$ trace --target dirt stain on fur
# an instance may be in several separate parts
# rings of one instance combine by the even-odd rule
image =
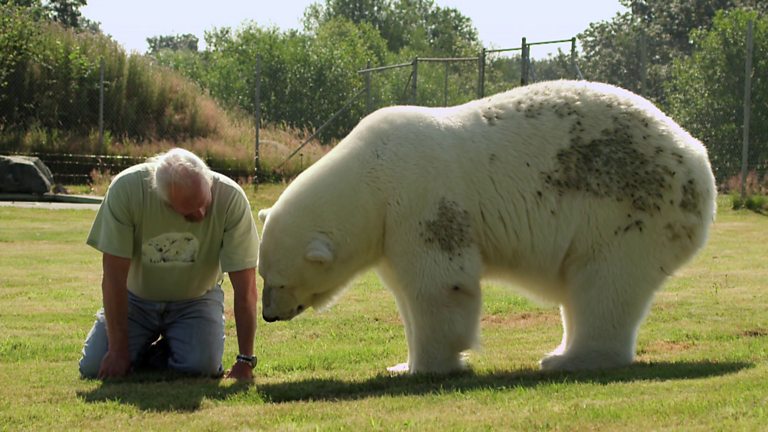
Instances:
[[[632,137],[623,126],[615,129],[603,131],[601,137],[585,142],[579,135],[572,138],[571,146],[557,153],[557,168],[551,172],[543,173],[545,183],[553,187],[561,194],[567,191],[575,191],[584,192],[597,197],[611,198],[620,201],[628,201],[634,210],[651,214],[659,212],[666,191],[670,190],[674,173],[664,165],[660,164],[651,156],[644,154],[635,147]]]
[[[695,227],[689,225],[676,222],[668,222],[664,227],[664,231],[667,239],[671,242],[678,242],[686,239],[690,242],[693,241],[694,236],[695,232]]]
[[[700,206],[701,199],[701,195],[696,186],[693,179],[689,179],[682,187],[682,198],[680,202],[680,208],[688,213],[697,214]]]
[[[683,156],[660,146],[653,146],[651,137],[654,133],[649,120],[639,113],[609,103],[605,110],[612,113],[609,124],[597,136],[591,135],[584,126],[585,122],[584,114],[570,104],[562,103],[552,108],[560,119],[572,122],[569,146],[557,152],[554,170],[541,173],[542,180],[561,195],[574,191],[629,204],[633,210],[651,215],[660,213],[662,208],[666,204],[665,197],[671,193],[675,184],[680,181],[676,179],[678,167],[668,161],[677,161],[677,165],[683,163]],[[681,206],[685,211],[695,212],[699,209],[700,195],[693,182],[688,182],[684,187]]]
[[[433,220],[429,220],[423,223],[422,239],[428,244],[435,244],[443,251],[452,256],[461,255],[460,251],[471,244],[469,217],[468,211],[462,209],[457,202],[442,198],[438,205],[437,217]]]

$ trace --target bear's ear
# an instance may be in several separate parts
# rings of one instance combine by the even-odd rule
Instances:
[[[331,262],[334,258],[331,243],[329,239],[316,237],[311,240],[306,249],[305,254],[305,258],[309,261],[325,265]]]
[[[263,223],[266,219],[271,209],[272,208],[265,208],[267,209],[263,209],[259,210],[258,215],[259,220]]]

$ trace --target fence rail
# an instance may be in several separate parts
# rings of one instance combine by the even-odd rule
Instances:
[[[419,72],[419,64],[431,64],[444,65],[443,98],[439,98],[439,91],[431,90],[445,106],[449,104],[449,75],[457,74],[454,65],[464,64],[461,74],[476,72],[477,79],[476,86],[471,83],[457,89],[461,92],[468,91],[472,93],[472,98],[485,96],[486,64],[493,63],[487,55],[509,51],[522,51],[523,64],[530,63],[528,46],[571,42],[574,54],[576,38],[552,41],[528,42],[523,38],[521,47],[502,49],[484,49],[475,57],[416,57],[410,62],[361,69],[356,72],[364,76],[365,85],[317,129],[313,135],[287,156],[283,162],[275,165],[272,173],[263,172],[260,144],[261,106],[261,60],[257,58],[255,74],[256,87],[253,95],[255,108],[255,142],[252,167],[242,167],[246,162],[240,160],[216,161],[207,161],[211,168],[234,179],[243,179],[250,178],[257,182],[261,179],[271,178],[315,136],[344,113],[351,109],[354,102],[364,98],[364,112],[368,113],[375,109],[371,89],[373,76],[386,71],[404,68],[411,68],[403,93],[402,101],[418,105],[421,94],[428,92],[418,87],[424,84],[419,79],[419,73],[431,70],[434,76],[434,70],[425,65]],[[52,171],[56,182],[62,184],[86,184],[92,182],[96,175],[115,174],[131,166],[144,161],[143,157],[92,154],[83,155],[75,154],[38,152],[25,154],[39,157]],[[97,148],[104,148],[105,133],[104,110],[104,70],[105,66],[103,60],[99,66],[98,119],[98,139]],[[530,69],[523,67],[521,83],[527,83]]]
[[[488,55],[498,53],[517,51],[521,51],[522,63],[520,83],[525,86],[531,79],[532,71],[530,67],[531,60],[530,55],[530,46],[567,43],[571,43],[571,62],[575,78],[584,79],[576,62],[576,38],[534,42],[529,42],[523,36],[520,47],[497,49],[483,49],[477,57],[447,57],[443,58],[425,57],[415,57],[411,62],[375,67],[369,67],[357,71],[358,74],[365,75],[366,83],[370,82],[371,74],[396,69],[410,67],[412,71],[410,77],[411,93],[410,97],[412,103],[416,103],[418,88],[418,66],[419,62],[432,63],[445,63],[447,68],[449,63],[470,62],[477,62],[477,98],[485,97],[486,64]],[[370,85],[366,84],[367,90],[367,106],[370,106]],[[446,82],[448,73],[446,68]],[[443,100],[448,100],[446,95]]]
[[[22,154],[26,156],[36,156],[52,171],[55,182],[63,185],[86,184],[93,182],[95,175],[113,175],[133,165],[144,162],[148,158],[142,157],[111,155],[50,153],[33,152]],[[227,166],[217,166],[217,160],[206,160],[207,164],[214,170],[231,178],[236,181],[246,179],[253,174],[246,168],[232,168],[232,166],[242,162],[234,159],[226,162],[233,162]],[[22,155],[20,152],[13,155]]]

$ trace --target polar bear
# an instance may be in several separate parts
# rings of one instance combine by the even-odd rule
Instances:
[[[179,263],[191,263],[196,261],[197,253],[199,249],[199,243],[196,237],[190,233],[171,232],[162,234],[150,239],[142,245],[142,249],[143,259],[152,264]]]
[[[543,370],[603,369],[628,365],[633,361],[638,330],[657,288],[703,246],[715,214],[716,187],[705,147],[644,98],[613,86],[580,81],[555,81],[531,85],[451,108],[389,107],[370,114],[327,155],[296,178],[268,211],[260,212],[265,219],[258,268],[264,281],[263,316],[266,321],[289,320],[308,308],[327,307],[360,272],[374,267],[386,287],[393,293],[404,325],[408,348],[407,362],[395,368],[413,373],[442,373],[464,368],[463,352],[476,346],[478,339],[482,278],[509,282],[534,298],[559,304],[564,332],[559,346],[539,362]]]

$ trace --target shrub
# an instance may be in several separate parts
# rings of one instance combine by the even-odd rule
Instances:
[[[743,199],[738,195],[734,194],[731,196],[732,202],[732,207],[734,210],[745,209],[760,213],[764,213],[768,211],[768,196],[762,195],[750,195]]]
[[[749,171],[746,178],[745,189],[746,195],[764,195],[768,194],[768,173],[764,174],[761,181],[759,174],[755,171]],[[739,175],[728,178],[725,183],[721,186],[721,190],[724,192],[740,193],[742,184],[741,175],[740,173]]]

